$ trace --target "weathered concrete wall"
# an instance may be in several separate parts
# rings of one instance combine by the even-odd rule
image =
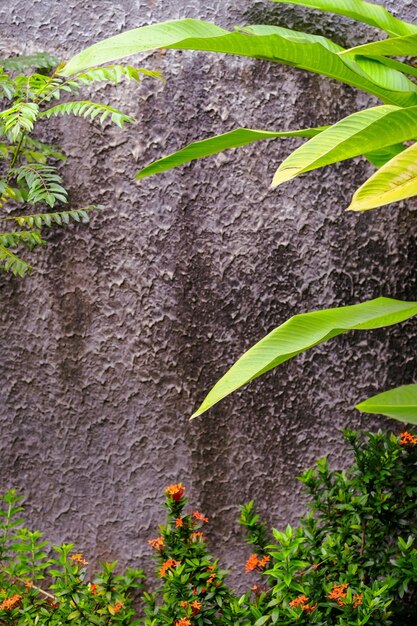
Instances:
[[[186,142],[239,126],[279,129],[316,125],[334,121],[372,100],[328,79],[261,62],[174,51],[146,55],[141,64],[165,73],[167,85],[147,80],[140,86],[98,89],[97,96],[137,116],[138,123],[123,131],[70,118],[55,123],[53,134],[71,156],[64,170],[74,207],[97,201],[108,208],[87,227],[77,226],[53,233],[50,246],[36,256],[38,272],[25,281],[1,277],[1,486],[13,486],[25,494],[33,521],[56,542],[72,540],[91,558],[137,562],[161,517],[158,507],[165,484],[181,480],[187,485],[193,502],[213,520],[213,544],[219,546],[226,565],[243,563],[245,551],[236,543],[237,504],[255,497],[266,517],[281,527],[302,507],[295,475],[323,453],[339,451],[335,463],[344,463],[340,427],[377,426],[381,421],[361,417],[351,407],[360,399],[394,384],[413,381],[416,370],[414,345],[417,324],[339,339],[285,365],[219,405],[205,417],[189,423],[188,417],[208,389],[243,350],[294,313],[321,307],[348,304],[379,295],[416,298],[416,218],[409,210],[394,207],[360,216],[344,213],[349,197],[370,168],[364,162],[345,164],[307,175],[273,192],[267,189],[276,164],[296,145],[296,141],[269,142],[206,160],[136,184],[131,181],[139,167]],[[340,18],[248,0],[242,2],[210,0],[87,0],[3,0],[0,5],[3,54],[48,49],[63,58],[102,38],[146,23],[188,16],[212,20],[225,27],[252,22],[270,22],[328,35],[345,44],[359,43],[372,32]],[[411,1],[391,2],[390,7],[403,18],[417,19]]]

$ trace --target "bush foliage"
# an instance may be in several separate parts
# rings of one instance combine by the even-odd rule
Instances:
[[[345,431],[345,438],[353,450],[354,461],[346,471],[332,471],[325,457],[300,477],[308,495],[310,512],[302,517],[297,528],[289,526],[283,531],[272,529],[271,536],[250,502],[241,508],[240,522],[246,530],[246,539],[252,551],[241,571],[248,591],[240,596],[229,588],[226,573],[209,551],[205,535],[209,520],[204,513],[189,510],[184,486],[180,483],[169,486],[165,492],[166,521],[159,529],[159,534],[148,541],[156,563],[156,584],[151,584],[152,591],[146,590],[143,571],[129,568],[122,574],[116,573],[116,562],[102,564],[96,573],[89,571],[87,559],[70,544],[52,547],[43,538],[41,532],[28,530],[21,519],[20,497],[13,490],[3,494],[0,515],[0,624],[39,626],[69,624],[106,626],[112,624],[155,626],[246,626],[314,624],[318,626],[380,624],[400,626],[414,626],[417,607],[417,550],[415,546],[417,527],[417,436],[404,432],[400,437]]]

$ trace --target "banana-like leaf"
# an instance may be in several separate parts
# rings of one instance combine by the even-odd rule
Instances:
[[[352,158],[361,154],[376,151],[391,145],[412,139],[417,136],[417,107],[401,108],[386,105],[364,110],[353,114],[343,119],[307,142],[293,152],[280,166],[276,172],[272,184],[273,188],[301,174],[336,162]]]
[[[376,59],[380,64],[384,64],[389,68],[396,70],[403,75],[409,75],[417,78],[417,68],[413,66],[408,64],[389,57],[382,56],[374,57],[363,57],[360,55],[355,55],[355,60],[357,64],[362,65],[362,59],[365,58],[369,59],[372,58]],[[375,75],[374,73],[372,79]],[[341,55],[343,59],[343,55]],[[417,49],[416,52],[417,55]]]
[[[372,209],[405,199],[417,195],[417,143],[415,143],[386,163],[355,192],[348,210],[361,211]]]
[[[405,36],[392,38],[380,41],[377,41],[351,48],[340,52],[341,56],[356,54],[374,56],[417,56],[417,33]]]
[[[203,158],[231,149],[248,145],[256,141],[288,137],[313,137],[326,130],[328,126],[314,128],[279,132],[257,130],[241,128],[203,140],[192,143],[180,150],[155,161],[151,163],[138,172],[135,178],[140,179],[164,172],[195,160]],[[389,161],[406,148],[404,144],[397,144],[363,155],[373,164],[379,168]]]
[[[273,139],[283,137],[313,137],[329,127],[318,127],[320,128],[290,131],[276,132],[241,128],[203,140],[192,143],[180,150],[158,160],[147,166],[138,172],[135,179],[140,179],[169,170],[191,161],[213,155],[224,151],[230,149],[244,146],[260,140]]]
[[[399,89],[400,82],[399,73],[393,70],[391,79],[388,71],[384,77],[384,87],[368,78],[366,72],[350,58],[343,59],[336,51],[331,50],[321,42],[304,35],[304,41],[286,29],[281,29],[281,34],[276,33],[256,36],[243,32],[229,32],[210,23],[191,19],[186,19],[161,23],[128,31],[102,41],[88,48],[69,60],[59,72],[62,76],[71,76],[92,67],[117,60],[135,53],[161,48],[197,50],[244,56],[285,64],[328,76],[377,96],[385,102],[402,106],[410,106],[417,103],[417,87],[408,81],[406,88],[403,80]],[[380,74],[385,70],[378,70]]]
[[[299,5],[345,16],[370,25],[383,30],[391,35],[407,35],[417,32],[417,25],[405,22],[396,18],[391,14],[382,6],[360,0],[270,0],[277,3]]]
[[[355,408],[364,413],[368,413],[385,415],[403,422],[417,424],[417,384],[409,384],[376,395],[355,406]]]
[[[348,56],[344,55],[344,49],[331,40],[322,36],[319,36],[271,25],[253,25],[238,29],[241,32],[258,36],[277,35],[284,37],[290,41],[301,44],[312,43],[316,43],[333,53],[339,54],[349,68],[356,73],[360,74],[367,80],[389,91],[413,91],[416,89],[415,84],[408,79],[404,74],[404,68],[409,68],[406,64],[378,57],[374,58],[361,55],[357,56],[353,55]],[[413,70],[409,73],[413,74]]]
[[[373,300],[350,306],[311,312],[294,316],[274,330],[246,352],[216,384],[208,394],[199,408],[192,417],[200,415],[226,396],[239,388],[286,361],[315,346],[350,330],[369,330],[392,325],[404,321],[417,314],[417,302],[409,302],[385,298],[378,298]]]

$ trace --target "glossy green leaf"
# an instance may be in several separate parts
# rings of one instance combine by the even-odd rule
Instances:
[[[417,32],[417,25],[405,22],[396,18],[383,7],[379,5],[359,0],[270,0],[277,3],[299,5],[345,16],[370,25],[383,30],[391,35],[405,35]]]
[[[412,139],[417,136],[417,106],[404,109],[387,105],[364,110],[353,114],[343,119],[307,142],[291,154],[279,167],[274,177],[272,186],[275,187],[303,173],[340,161],[352,158],[362,154],[365,146],[367,154],[395,144]]]
[[[408,302],[386,298],[379,298],[351,306],[317,311],[296,315],[278,327],[247,351],[216,384],[208,394],[199,408],[192,417],[200,415],[226,396],[282,363],[323,342],[351,330],[367,330],[379,328],[399,323],[417,314],[417,302]]]
[[[417,384],[410,384],[393,389],[376,395],[357,405],[355,408],[364,413],[368,413],[385,415],[403,422],[417,424]]]
[[[417,33],[405,36],[392,38],[361,45],[344,51],[340,52],[341,56],[356,54],[374,56],[417,56]]]
[[[331,40],[322,36],[314,35],[271,25],[253,25],[238,29],[241,32],[259,36],[278,35],[296,43],[303,44],[315,43],[340,56],[348,67],[357,74],[388,91],[415,91],[415,84],[408,79],[403,73],[404,69],[409,67],[404,64],[397,62],[392,62],[384,58],[374,58],[361,55],[356,56],[351,54],[350,56],[344,55],[344,49]]]
[[[405,199],[417,195],[417,144],[414,144],[400,153],[383,166],[360,187],[355,193],[348,209],[355,211],[363,211],[372,209]]]
[[[197,50],[245,56],[294,66],[327,76],[364,90],[380,98],[385,102],[402,106],[410,106],[417,103],[417,88],[410,81],[405,88],[404,79],[400,78],[398,73],[378,69],[378,80],[369,80],[365,71],[351,58],[344,59],[334,50],[329,49],[329,44],[318,38],[304,34],[300,40],[300,33],[284,29],[268,34],[251,34],[242,31],[230,32],[209,23],[197,20],[186,19],[170,22],[166,22],[131,30],[104,40],[86,49],[71,59],[59,72],[64,76],[70,76],[104,63],[112,62],[135,53],[162,48]],[[380,76],[385,72],[383,82],[389,88],[379,85]]]
[[[283,137],[314,137],[328,127],[322,127],[320,128],[278,132],[239,128],[229,132],[203,140],[191,143],[186,147],[156,161],[139,171],[135,178],[139,179],[169,170],[191,161],[213,155],[224,151],[230,149],[244,146],[260,140],[273,139]]]
[[[169,21],[140,27],[105,39],[89,47],[73,57],[60,69],[59,74],[65,76],[71,76],[89,68],[142,52],[155,49],[164,48],[190,38],[197,38],[218,37],[228,34],[229,31],[207,22],[191,19]]]

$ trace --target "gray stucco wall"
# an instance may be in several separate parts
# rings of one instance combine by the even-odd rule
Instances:
[[[73,540],[91,560],[116,559],[137,564],[160,518],[161,491],[170,481],[184,481],[194,504],[212,519],[212,540],[227,566],[241,567],[247,552],[237,539],[236,519],[239,504],[254,497],[265,516],[279,528],[303,508],[295,475],[328,451],[337,465],[345,463],[340,427],[378,427],[382,421],[362,417],[351,408],[357,401],[392,385],[412,382],[416,372],[414,349],[416,322],[388,330],[342,337],[285,365],[219,405],[206,416],[190,423],[188,417],[210,386],[245,349],[292,314],[317,308],[349,304],[380,295],[416,299],[416,219],[411,209],[392,207],[358,216],[343,212],[349,198],[370,169],[362,160],[307,175],[273,192],[267,189],[276,164],[297,145],[296,141],[269,142],[215,157],[136,184],[131,181],[139,167],[186,142],[239,126],[278,129],[317,125],[336,120],[373,100],[330,80],[292,69],[244,59],[168,51],[146,55],[140,64],[164,72],[166,85],[148,80],[137,86],[99,88],[95,97],[111,101],[136,117],[138,123],[123,131],[68,118],[54,123],[51,134],[71,156],[64,170],[74,208],[96,200],[108,208],[87,227],[75,226],[52,233],[50,246],[36,256],[37,272],[25,282],[0,276],[1,326],[0,484],[24,492],[33,524],[43,529],[54,542]],[[339,17],[249,0],[183,0],[169,3],[156,0],[41,0],[4,0],[0,4],[2,54],[48,49],[64,59],[99,39],[146,23],[182,17],[210,19],[225,27],[252,22],[270,22],[328,35],[345,44],[356,44],[373,33]],[[386,3],[400,18],[417,19],[412,1]]]

